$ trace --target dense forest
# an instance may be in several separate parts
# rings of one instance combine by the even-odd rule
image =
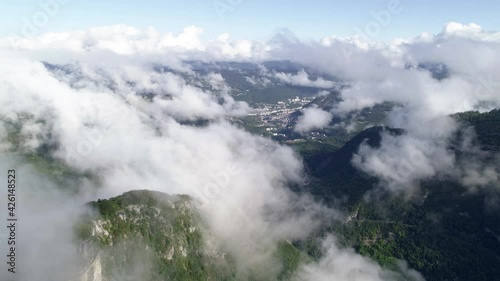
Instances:
[[[427,280],[493,280],[492,277],[500,275],[500,210],[497,201],[500,196],[499,188],[494,188],[470,191],[459,182],[447,179],[432,179],[420,183],[420,192],[411,196],[403,197],[381,191],[367,199],[366,195],[379,184],[378,180],[354,168],[350,161],[363,141],[373,147],[380,146],[382,131],[397,136],[405,131],[381,127],[373,127],[362,132],[348,142],[341,148],[332,152],[330,149],[311,154],[308,148],[303,155],[311,180],[307,190],[326,203],[343,209],[351,215],[349,220],[344,223],[324,228],[319,236],[332,232],[338,234],[346,245],[352,246],[360,253],[370,257],[387,267],[395,267],[399,260],[406,260],[410,266],[422,273]],[[477,136],[476,140],[492,165],[498,165],[498,157],[495,153],[500,149],[500,110],[495,110],[487,113],[469,112],[454,115],[455,120],[461,124],[461,128],[456,134],[457,139],[467,130],[474,128]],[[456,150],[457,160],[461,157],[471,157]],[[456,149],[451,142],[450,150]]]

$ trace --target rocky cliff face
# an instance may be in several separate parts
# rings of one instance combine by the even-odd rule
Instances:
[[[108,200],[101,200],[89,203],[97,212],[84,217],[77,230],[80,241],[80,252],[85,259],[86,265],[81,273],[80,280],[86,281],[171,280],[231,280],[235,275],[230,257],[220,250],[213,241],[198,215],[193,201],[187,196],[171,196],[157,192],[145,191],[133,191]]]

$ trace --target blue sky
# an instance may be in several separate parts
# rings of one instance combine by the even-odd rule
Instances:
[[[387,10],[387,5],[392,0],[366,0],[348,1],[322,0],[312,1],[276,0],[113,0],[63,0],[70,2],[62,7],[39,32],[61,31],[116,24],[125,24],[141,28],[152,26],[163,32],[170,31],[176,33],[186,26],[195,25],[204,29],[204,37],[211,38],[228,31],[232,38],[242,38],[263,40],[267,39],[279,28],[288,28],[300,37],[306,39],[332,35],[347,36],[357,34],[356,28],[363,30],[370,21],[374,20],[372,12]],[[477,23],[487,30],[499,30],[500,24],[500,1],[489,0],[463,1],[400,0],[403,10],[400,14],[393,15],[389,25],[381,29],[377,39],[385,40],[401,37],[405,38],[427,32],[438,33],[446,22],[454,21],[465,23]],[[25,19],[32,20],[35,14],[42,10],[40,3],[59,0],[0,0],[0,36],[19,32],[25,23]],[[226,10],[222,17],[215,11],[217,6]],[[237,3],[232,5],[223,3]]]

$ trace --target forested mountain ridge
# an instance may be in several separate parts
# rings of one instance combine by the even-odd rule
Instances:
[[[80,251],[87,261],[88,267],[84,269],[81,280],[165,280],[165,278],[175,280],[204,280],[208,279],[231,280],[235,273],[230,261],[224,252],[218,250],[215,245],[206,244],[208,234],[195,210],[194,202],[187,196],[170,196],[161,192],[145,191],[131,191],[120,196],[105,200],[100,200],[89,203],[89,207],[97,212],[84,217],[78,226],[77,231],[81,246]]]
[[[371,257],[386,266],[394,266],[398,260],[406,260],[410,266],[422,273],[427,280],[491,280],[492,276],[500,276],[500,222],[499,207],[496,203],[500,195],[498,186],[486,189],[472,190],[456,180],[434,178],[421,182],[418,191],[410,196],[402,197],[377,188],[380,183],[378,179],[361,171],[352,165],[351,159],[358,151],[361,144],[365,143],[372,147],[380,146],[382,132],[395,136],[404,135],[405,131],[380,127],[374,127],[361,132],[337,151],[306,156],[305,160],[311,179],[307,189],[319,199],[331,205],[339,206],[351,214],[346,223],[325,228],[323,232],[334,232],[340,235],[345,243],[354,247],[360,253]],[[454,119],[461,124],[461,128],[456,134],[457,141],[472,128],[476,135],[475,141],[481,149],[482,161],[487,161],[493,166],[498,165],[498,158],[500,118],[499,109],[487,113],[469,112],[453,115]],[[462,153],[452,140],[450,150],[455,151],[458,163],[464,157],[475,157],[474,152]]]
[[[211,235],[208,227],[200,216],[196,201],[187,195],[170,195],[159,192],[138,189],[113,198],[89,202],[90,212],[83,217],[75,230],[77,234],[80,254],[85,260],[87,265],[82,271],[79,281],[193,280],[288,280],[298,267],[300,262],[309,260],[306,254],[302,253],[293,245],[284,241],[279,246],[274,256],[281,262],[279,274],[275,276],[258,268],[253,268],[245,272],[239,272],[235,259],[228,252],[224,251],[224,242]]]

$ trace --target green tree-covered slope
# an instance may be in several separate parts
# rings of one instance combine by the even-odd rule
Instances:
[[[375,127],[362,132],[335,152],[321,153],[314,155],[306,154],[305,161],[312,181],[307,187],[311,193],[328,204],[342,207],[351,215],[345,223],[325,227],[322,233],[335,232],[340,236],[345,244],[353,246],[359,253],[369,256],[383,265],[391,267],[400,259],[406,260],[410,266],[423,274],[427,280],[496,280],[500,274],[500,210],[497,201],[500,197],[499,188],[482,189],[473,191],[462,186],[460,182],[448,179],[433,179],[422,182],[418,193],[410,197],[402,197],[378,190],[376,195],[367,200],[365,195],[377,186],[378,180],[358,170],[351,165],[352,156],[356,153],[361,143],[366,142],[374,148],[380,145],[380,132],[386,131],[396,136],[405,132],[381,127]],[[477,134],[477,141],[484,154],[491,156],[484,159],[492,160],[500,145],[500,110],[487,113],[470,112],[453,115],[462,124],[465,131],[467,127],[473,127]],[[471,157],[457,152],[457,160],[461,157]]]

